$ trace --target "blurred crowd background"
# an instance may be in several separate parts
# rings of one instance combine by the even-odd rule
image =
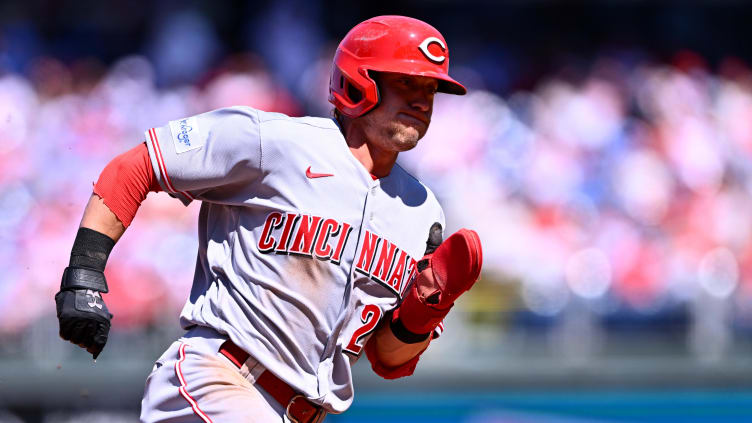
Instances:
[[[327,95],[330,64],[337,43],[352,25],[376,14],[404,14],[426,20],[443,32],[451,52],[451,74],[470,88],[468,96],[437,96],[430,131],[415,150],[400,156],[401,163],[435,191],[445,209],[450,233],[463,226],[477,229],[485,245],[482,281],[456,306],[443,338],[432,346],[413,381],[377,382],[360,362],[361,398],[389,389],[424,390],[427,385],[451,391],[459,383],[485,393],[526,388],[744,389],[752,387],[752,54],[748,44],[752,7],[741,1],[462,1],[419,0],[389,4],[288,0],[257,2],[36,1],[0,2],[0,269],[0,411],[0,422],[133,421],[150,363],[181,333],[176,319],[189,291],[195,259],[197,203],[186,208],[165,194],[150,194],[131,227],[114,249],[106,273],[111,291],[105,298],[115,317],[109,345],[94,367],[83,351],[59,341],[53,299],[93,183],[109,159],[143,141],[144,130],[211,109],[240,104],[293,115],[331,116]],[[460,406],[449,422],[541,421],[526,412],[511,417],[498,410],[525,408],[501,395],[490,413],[474,401]],[[752,416],[750,396],[731,407]],[[592,421],[613,421],[614,415],[585,415]],[[92,409],[104,414],[79,414]]]

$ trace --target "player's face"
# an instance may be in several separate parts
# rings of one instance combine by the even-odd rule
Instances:
[[[367,123],[365,130],[367,138],[383,150],[398,152],[410,150],[416,146],[419,140],[425,135],[431,120],[434,96],[438,87],[438,82],[434,78],[387,73],[379,73],[373,76],[378,85],[380,97],[380,103],[375,109],[363,116]]]

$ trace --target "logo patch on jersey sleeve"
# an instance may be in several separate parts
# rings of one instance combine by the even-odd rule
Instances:
[[[197,117],[186,118],[168,122],[174,144],[176,153],[178,154],[202,147],[204,145],[205,141],[200,132]]]

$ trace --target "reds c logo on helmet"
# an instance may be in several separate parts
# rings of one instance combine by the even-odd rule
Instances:
[[[442,63],[446,60],[446,56],[435,56],[428,50],[428,46],[432,43],[436,43],[440,46],[442,51],[446,50],[444,43],[439,39],[435,37],[427,37],[419,46],[419,48],[428,59],[438,64]]]
[[[462,95],[466,93],[466,88],[461,84],[450,77],[448,73],[449,53],[446,42],[441,34],[430,25],[417,19],[401,16],[379,16],[362,22],[351,29],[339,45],[335,54],[330,77],[329,101],[342,113],[353,118],[361,116],[376,106],[379,101],[378,87],[368,71],[387,72],[430,77],[439,80],[438,92]]]

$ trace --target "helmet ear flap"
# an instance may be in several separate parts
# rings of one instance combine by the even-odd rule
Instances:
[[[344,81],[345,88],[344,90],[347,96],[352,103],[356,104],[362,101],[364,95],[362,91],[352,84],[343,76],[341,77]]]
[[[334,104],[337,109],[344,114],[352,118],[359,117],[375,107],[379,101],[379,97],[377,85],[368,75],[368,71],[363,68],[351,74],[346,73],[335,61],[330,78],[330,91],[329,101]]]
[[[352,104],[356,104],[360,103],[363,99],[364,93],[356,86],[340,71],[338,71],[332,76],[339,79],[336,83],[338,87],[338,91]]]

